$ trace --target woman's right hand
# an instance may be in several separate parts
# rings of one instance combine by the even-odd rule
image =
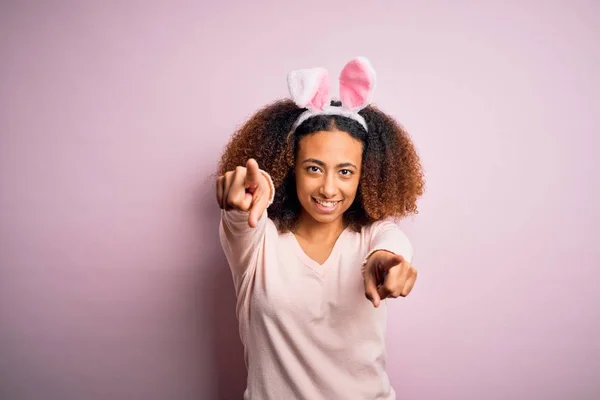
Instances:
[[[227,172],[222,176],[218,178],[216,183],[217,201],[221,209],[246,211],[250,212],[248,222],[251,227],[256,227],[259,219],[268,206],[270,195],[270,186],[266,178],[259,170],[258,163],[253,158],[247,161],[246,167],[238,166],[235,170]]]

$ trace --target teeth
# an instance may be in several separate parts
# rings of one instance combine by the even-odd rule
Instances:
[[[315,199],[317,203],[318,203],[322,205],[325,207],[329,208],[333,208],[337,203],[338,202],[328,202],[322,201]]]

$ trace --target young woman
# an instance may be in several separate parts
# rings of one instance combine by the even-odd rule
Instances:
[[[322,68],[292,71],[287,78],[292,100],[278,101],[261,109],[233,135],[220,161],[217,183],[217,200],[221,210],[220,239],[232,273],[237,297],[237,315],[248,371],[245,399],[310,400],[396,399],[386,371],[386,299],[407,296],[415,283],[417,272],[411,264],[413,246],[394,221],[417,211],[417,200],[423,191],[423,174],[417,153],[408,135],[392,118],[369,103],[375,84],[375,73],[367,58],[356,58],[347,63],[340,76],[340,101],[330,101],[328,73]]]

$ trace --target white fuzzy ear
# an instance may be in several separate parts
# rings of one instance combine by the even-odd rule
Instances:
[[[288,87],[291,97],[298,106],[304,108],[322,109],[330,104],[330,84],[328,72],[323,68],[314,68],[312,69],[304,69],[292,71],[288,75]]]

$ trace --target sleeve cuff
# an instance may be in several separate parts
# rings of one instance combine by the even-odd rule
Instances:
[[[266,178],[269,185],[270,191],[270,195],[267,207],[271,205],[273,202],[275,194],[275,190],[274,185],[272,179],[269,174],[265,171],[263,170],[259,170],[265,178]]]

